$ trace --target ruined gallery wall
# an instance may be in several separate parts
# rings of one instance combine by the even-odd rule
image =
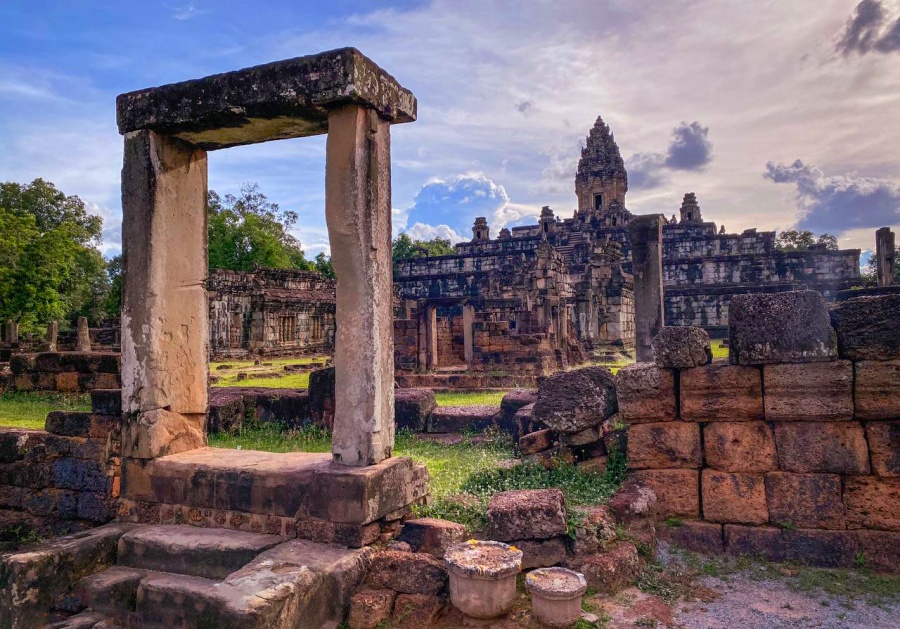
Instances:
[[[68,393],[75,393],[91,391],[95,389],[112,389],[121,387],[120,372],[120,355],[116,353],[84,352],[45,352],[34,354],[11,354],[10,359],[10,373],[0,374],[0,378],[5,377],[5,381],[0,379],[0,390],[5,388],[11,391],[56,391]]]
[[[48,415],[44,431],[0,427],[0,542],[16,542],[35,534],[41,536],[62,535],[78,531],[111,521],[116,513],[115,502],[119,494],[120,481],[119,435],[121,398],[118,391],[95,390],[92,394],[92,412],[55,411]]]
[[[900,332],[895,328],[900,312],[900,295],[891,302],[867,303],[863,297],[838,305],[833,312],[840,351],[835,351],[834,334],[821,303],[818,321],[790,298],[805,292],[743,297],[762,303],[775,302],[779,311],[751,310],[751,318],[807,335],[808,347],[790,356],[761,358],[747,353],[727,361],[686,369],[669,369],[646,363],[622,369],[617,376],[619,407],[628,428],[628,460],[634,477],[657,492],[659,516],[674,518],[672,532],[693,547],[835,566],[853,566],[859,552],[871,566],[893,570],[900,561],[900,395]],[[776,335],[756,339],[757,348],[784,348],[783,339]],[[734,323],[730,340],[735,344]]]

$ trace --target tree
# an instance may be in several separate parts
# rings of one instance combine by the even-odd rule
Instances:
[[[827,250],[838,250],[838,242],[836,237],[830,234],[825,233],[817,237],[810,231],[787,230],[780,233],[777,238],[776,245],[777,249],[781,251],[802,251],[807,250],[814,245],[824,245]]]
[[[392,242],[392,257],[394,262],[404,259],[435,256],[452,255],[456,253],[449,239],[436,238],[427,241],[419,240],[413,240],[407,233],[402,233]]]
[[[877,283],[877,260],[874,252],[861,270],[861,279],[868,283]],[[894,250],[894,284],[900,284],[900,245]]]
[[[228,194],[223,197],[210,189],[208,197],[209,267],[251,272],[257,266],[313,270],[313,264],[307,260],[299,242],[289,231],[297,222],[299,216],[294,212],[281,210],[278,205],[269,201],[255,183],[247,183],[241,186],[240,196]]]
[[[76,196],[67,196],[52,184],[41,179],[36,179],[29,184],[10,182],[0,183],[0,319],[10,318],[18,322],[24,331],[36,331],[51,319],[66,321],[85,313],[96,321],[99,313],[97,302],[105,293],[107,284],[106,268],[98,248],[102,227],[102,219],[88,213],[82,200]]]
[[[331,257],[326,255],[324,252],[320,252],[315,258],[314,267],[316,271],[328,278],[335,279],[335,276],[333,267]]]

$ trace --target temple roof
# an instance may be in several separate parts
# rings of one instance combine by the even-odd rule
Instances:
[[[627,185],[627,175],[622,155],[608,126],[599,115],[587,138],[586,144],[581,153],[576,178],[583,178],[588,176],[599,177],[624,177]]]

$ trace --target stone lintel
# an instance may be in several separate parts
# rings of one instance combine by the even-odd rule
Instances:
[[[328,132],[328,109],[348,104],[357,104],[378,112],[381,117],[393,123],[411,122],[416,119],[417,103],[413,94],[355,48],[344,48],[327,52],[275,62],[198,79],[130,92],[117,96],[117,122],[121,135],[138,130],[149,130],[176,137],[207,150],[211,150],[272,140],[318,135]]]

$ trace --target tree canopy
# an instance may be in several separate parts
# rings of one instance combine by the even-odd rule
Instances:
[[[69,321],[82,314],[96,320],[103,316],[103,302],[108,291],[108,280],[105,262],[98,248],[102,227],[102,218],[88,213],[82,200],[76,196],[69,196],[40,178],[28,184],[10,182],[0,183],[0,320],[13,319],[27,331],[36,329],[52,319]]]
[[[786,230],[777,235],[776,247],[781,251],[802,251],[807,250],[814,245],[824,245],[827,250],[838,250],[838,245],[837,238],[833,235],[825,233],[817,237],[810,231],[805,230]]]
[[[452,245],[450,239],[435,238],[431,240],[414,240],[407,233],[402,233],[392,242],[392,258],[395,263],[401,259],[448,255],[455,254],[455,250]]]

